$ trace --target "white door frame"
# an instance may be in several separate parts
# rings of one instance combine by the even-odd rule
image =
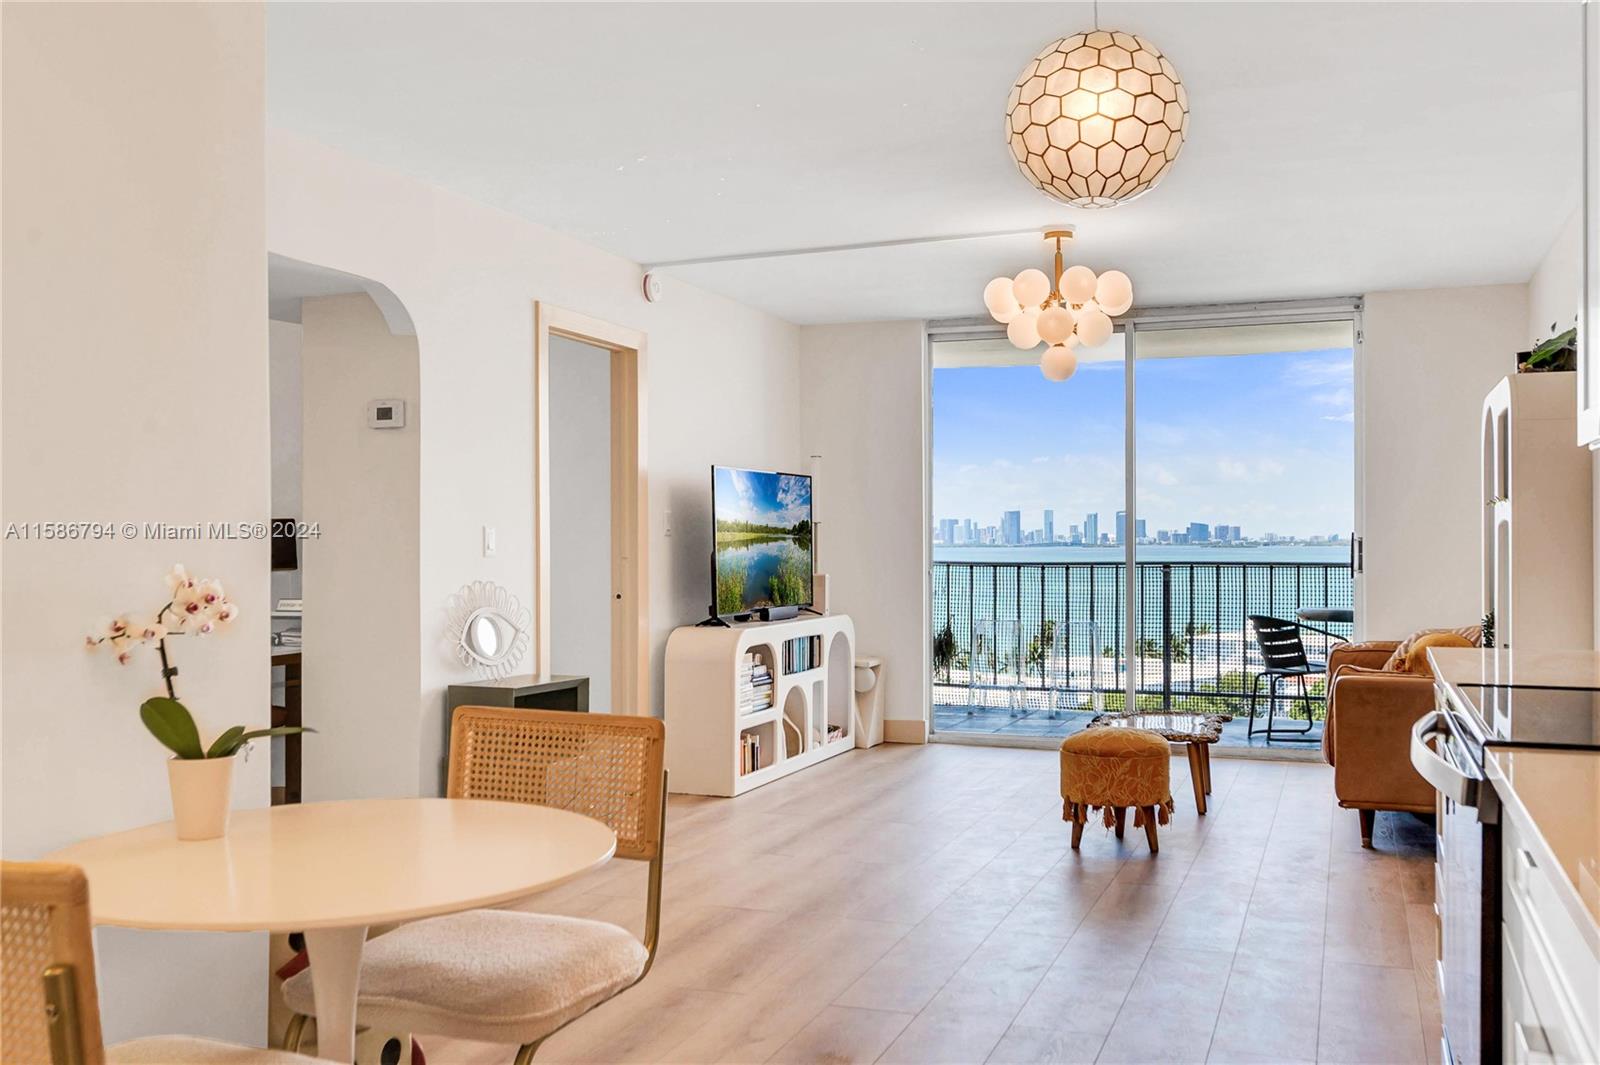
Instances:
[[[550,675],[551,618],[550,581],[549,357],[551,336],[564,337],[602,349],[610,355],[611,546],[611,706],[596,708],[609,713],[650,714],[648,516],[646,446],[647,334],[535,300],[534,404],[535,408],[533,542],[535,585],[534,645],[536,668],[541,679]]]

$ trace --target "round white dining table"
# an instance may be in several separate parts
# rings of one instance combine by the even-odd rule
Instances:
[[[616,848],[615,834],[603,823],[568,811],[519,803],[447,799],[379,799],[297,804],[233,812],[227,835],[210,841],[178,841],[171,821],[79,842],[48,857],[83,867],[88,880],[93,923],[161,930],[303,932],[314,976],[320,1057],[353,1061],[358,985],[363,946],[369,926],[506,903],[571,879],[608,861]]]

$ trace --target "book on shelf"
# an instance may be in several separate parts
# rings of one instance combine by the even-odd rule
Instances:
[[[755,654],[746,652],[742,658],[737,690],[737,703],[739,713],[743,714],[759,712],[771,708],[774,704],[774,678],[767,664]]]
[[[802,672],[819,667],[822,663],[822,637],[817,635],[790,638],[782,646],[785,672]]]
[[[757,771],[763,767],[760,737],[753,732],[741,733],[741,742],[739,774],[744,775]]]

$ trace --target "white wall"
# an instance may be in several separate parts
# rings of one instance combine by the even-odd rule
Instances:
[[[822,472],[817,485],[819,571],[830,575],[830,611],[850,615],[856,628],[858,653],[885,658],[886,719],[913,722],[925,720],[929,703],[926,676],[928,552],[924,468],[928,391],[923,323],[917,320],[849,325],[804,327],[801,331],[802,377],[801,408],[807,454],[822,455]],[[891,727],[897,740],[912,733]]]
[[[268,381],[263,190],[263,11],[254,5],[99,5],[5,4],[3,8],[3,117],[3,379],[3,521],[204,522],[270,518]],[[4,540],[0,728],[3,733],[3,848],[6,858],[32,859],[69,842],[171,817],[163,749],[141,728],[136,707],[162,687],[151,650],[126,668],[83,651],[83,636],[96,619],[162,605],[163,575],[175,561],[223,581],[242,609],[233,626],[203,642],[176,640],[177,690],[208,737],[235,723],[267,724],[269,548],[266,540],[132,541]],[[108,1040],[175,1030],[260,1042],[265,1033],[266,938],[253,935],[182,935],[102,930],[97,933],[102,1018]],[[264,747],[235,769],[235,807],[266,804],[268,761]]]
[[[610,354],[607,350],[559,336],[552,336],[549,353],[550,394],[551,618],[551,664],[554,672],[590,677],[590,709],[603,711],[611,709],[611,543]]]
[[[302,304],[303,437],[303,521],[315,523],[319,535],[300,542],[303,591],[302,710],[305,723],[319,731],[301,742],[304,800],[415,795],[415,761],[422,723],[415,711],[422,637],[418,617],[419,447],[425,413],[419,401],[417,339],[391,333],[375,302],[364,293],[305,299]],[[406,401],[406,425],[396,429],[371,429],[366,423],[366,407],[374,398]]]
[[[1360,370],[1362,405],[1358,430],[1363,451],[1365,567],[1362,630],[1369,639],[1399,639],[1420,627],[1474,624],[1481,615],[1481,539],[1480,422],[1483,397],[1497,380],[1515,371],[1515,353],[1528,347],[1529,303],[1525,284],[1483,287],[1370,293],[1366,297]]]
[[[532,604],[532,303],[540,299],[648,334],[647,446],[651,521],[650,549],[653,700],[659,713],[663,646],[670,628],[703,618],[709,600],[709,466],[715,462],[769,468],[803,468],[799,408],[798,329],[783,321],[668,277],[661,303],[643,302],[638,265],[565,236],[283,131],[268,131],[268,246],[282,255],[355,274],[387,285],[410,312],[416,331],[427,420],[421,439],[420,616],[422,660],[416,787],[430,794],[440,787],[445,685],[468,675],[439,639],[445,598],[470,580],[490,578]],[[497,558],[481,558],[481,526],[496,525],[500,546]]]
[[[1580,206],[1568,220],[1529,283],[1529,335],[1539,341],[1552,335],[1551,324],[1556,322],[1558,333],[1574,323],[1582,302],[1582,210]],[[1594,547],[1595,579],[1594,595],[1596,640],[1600,647],[1600,450],[1591,454],[1594,517],[1596,536]]]
[[[1551,248],[1528,284],[1528,322],[1523,350],[1575,326],[1582,295],[1582,213],[1580,208],[1571,215],[1558,234]]]

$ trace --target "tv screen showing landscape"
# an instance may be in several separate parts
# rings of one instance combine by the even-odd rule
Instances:
[[[813,551],[812,534],[812,485],[810,476],[719,467],[713,467],[714,554],[715,608],[718,616],[750,613],[764,607],[810,606],[812,598]]]

